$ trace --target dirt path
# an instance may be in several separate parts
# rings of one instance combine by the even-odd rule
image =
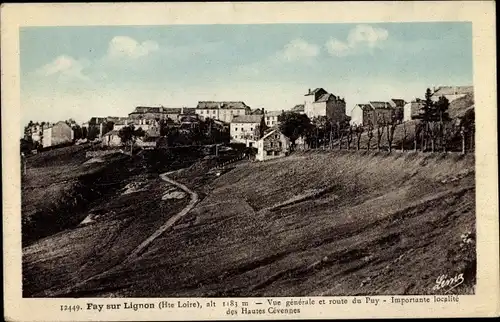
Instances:
[[[168,229],[173,226],[176,222],[188,213],[194,206],[198,201],[198,195],[193,191],[184,185],[173,180],[167,177],[165,174],[160,175],[161,179],[176,186],[181,189],[188,194],[189,194],[191,199],[188,205],[180,212],[168,220],[157,230],[149,237],[140,244],[125,260],[122,264],[127,264],[135,259],[157,238],[161,235]]]
[[[175,224],[179,220],[188,213],[195,206],[199,199],[197,194],[184,185],[173,180],[167,177],[168,173],[160,174],[161,179],[177,187],[190,195],[190,202],[178,213],[169,219],[150,236],[144,240],[141,244],[132,251],[123,262],[100,273],[92,276],[77,284],[56,292],[46,291],[45,296],[57,296],[69,294],[78,289],[90,281],[100,278],[107,274],[109,272],[117,268],[130,263],[139,257],[152,242]]]

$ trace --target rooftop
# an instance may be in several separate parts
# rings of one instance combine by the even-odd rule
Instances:
[[[462,94],[473,93],[473,86],[440,86],[434,91],[433,95],[453,95]]]
[[[233,118],[231,123],[260,123],[262,120],[263,115],[238,115]]]
[[[387,109],[391,108],[391,107],[390,103],[386,102],[378,101],[370,101],[370,105],[375,109]]]
[[[243,109],[250,108],[244,102],[240,101],[199,101],[197,107],[199,109],[216,109],[220,108],[225,109]]]

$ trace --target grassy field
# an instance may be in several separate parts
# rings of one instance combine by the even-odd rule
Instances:
[[[197,184],[196,189],[202,199],[193,210],[172,229],[153,242],[142,257],[127,265],[119,265],[101,277],[58,296],[120,296],[143,297],[355,295],[368,294],[429,294],[444,293],[432,289],[438,276],[463,273],[465,282],[449,293],[474,293],[475,277],[475,188],[473,156],[406,153],[335,151],[334,152],[296,153],[289,157],[261,163],[242,162],[229,172]],[[26,251],[26,264],[37,268],[41,265],[34,246]],[[133,238],[140,232],[129,229],[126,238]],[[469,232],[472,239],[464,245],[462,235]],[[186,171],[184,181],[188,184],[193,178]],[[75,233],[82,241],[82,249],[86,247],[82,233]],[[53,259],[52,265],[57,264],[65,259]]]
[[[93,202],[101,199],[121,186],[126,184],[126,179],[131,173],[133,161],[120,154],[109,155],[89,163],[85,155],[90,147],[86,146],[71,146],[40,153],[27,158],[27,172],[22,178],[22,190],[21,194],[22,202],[22,223],[23,245],[27,245],[39,239],[72,227],[80,222],[85,216],[85,210]]]

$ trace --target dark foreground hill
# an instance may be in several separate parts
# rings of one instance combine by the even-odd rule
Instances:
[[[195,296],[277,296],[391,294],[443,294],[445,290],[433,290],[437,277],[464,274],[464,282],[449,293],[474,293],[475,277],[475,188],[473,156],[403,153],[336,151],[299,154],[263,163],[243,163],[212,181],[206,180],[195,187],[202,200],[178,223],[151,243],[142,256],[127,264],[118,265],[98,278],[76,285],[93,272],[101,272],[110,267],[97,258],[84,271],[77,265],[93,254],[84,254],[88,240],[99,241],[99,236],[109,234],[105,227],[120,225],[120,218],[128,220],[130,229],[100,242],[106,243],[106,262],[120,257],[128,239],[137,244],[139,235],[144,236],[144,226],[150,230],[159,223],[157,218],[169,218],[168,212],[179,208],[179,201],[159,201],[160,183],[154,183],[149,198],[157,200],[157,207],[152,206],[152,200],[142,208],[134,208],[135,213],[124,216],[114,215],[95,224],[90,232],[81,228],[66,233],[66,237],[59,235],[58,254],[66,252],[63,240],[78,240],[78,244],[71,247],[75,261],[57,257],[45,248],[58,240],[45,240],[46,246],[37,243],[24,250],[25,276],[32,279],[42,271],[47,279],[52,279],[50,294],[39,288],[37,292],[27,292],[24,296],[45,296],[49,294],[60,296],[190,297]],[[66,285],[57,286],[58,278],[48,268],[60,263],[66,272],[78,271]],[[189,186],[193,179],[187,172],[175,178]],[[149,193],[141,191],[141,198],[147,198]]]

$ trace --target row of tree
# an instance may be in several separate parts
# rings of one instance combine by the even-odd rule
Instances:
[[[305,114],[283,113],[280,118],[280,131],[291,140],[292,148],[295,148],[297,139],[301,138],[303,143],[309,148],[328,148],[333,149],[335,145],[339,149],[371,149],[374,141],[376,149],[381,151],[384,139],[390,152],[394,147],[403,150],[418,150],[427,152],[448,151],[460,151],[465,152],[474,148],[474,132],[475,128],[474,115],[474,110],[470,109],[463,117],[454,120],[450,118],[448,111],[450,102],[444,97],[440,97],[436,102],[431,99],[432,93],[428,88],[423,103],[416,120],[409,123],[399,121],[395,114],[388,119],[383,116],[377,120],[375,125],[370,120],[366,126],[350,125],[348,121],[332,123],[325,117],[317,117],[310,120]],[[395,135],[397,127],[401,127],[401,134],[398,138],[400,142],[395,142]]]

